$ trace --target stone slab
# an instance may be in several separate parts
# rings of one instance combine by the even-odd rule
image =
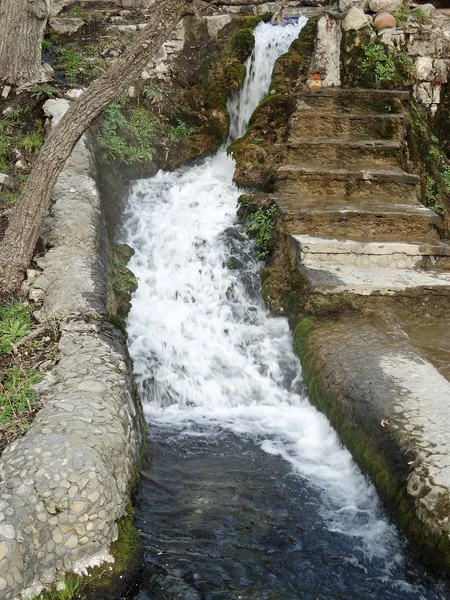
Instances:
[[[309,377],[315,374],[315,384],[329,404],[329,413],[343,417],[334,422],[347,439],[365,438],[372,451],[358,452],[358,445],[350,445],[355,457],[369,472],[384,498],[391,502],[399,512],[406,528],[410,522],[405,519],[405,505],[416,518],[413,522],[415,541],[418,545],[430,543],[441,561],[449,567],[449,557],[443,553],[443,548],[449,548],[450,536],[450,438],[448,434],[448,423],[450,419],[450,382],[411,343],[402,328],[379,317],[377,321],[354,317],[319,323],[311,332],[304,343],[304,352],[308,353]],[[379,471],[381,463],[388,472]],[[402,506],[400,496],[407,502]]]

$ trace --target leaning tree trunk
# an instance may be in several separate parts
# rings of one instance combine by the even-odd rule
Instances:
[[[44,74],[41,63],[41,43],[49,12],[50,0],[0,0],[0,81],[8,84],[20,86],[43,80]]]
[[[3,239],[0,244],[0,295],[6,297],[17,293],[23,278],[23,273],[30,263],[39,235],[40,225],[49,208],[52,190],[59,174],[77,142],[85,131],[110,103],[136,81],[152,57],[158,50],[187,10],[188,6],[185,0],[163,0],[152,10],[152,19],[136,40],[114,65],[90,86],[69,109],[58,125],[49,134],[29,177],[16,210],[12,214]]]

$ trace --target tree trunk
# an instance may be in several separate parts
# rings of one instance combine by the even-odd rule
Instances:
[[[23,273],[30,263],[39,235],[40,225],[50,206],[51,193],[58,176],[77,142],[86,130],[109,104],[137,80],[141,73],[188,9],[188,5],[185,0],[163,0],[153,9],[152,20],[123,55],[74,102],[60,122],[49,134],[26,184],[19,204],[11,216],[5,235],[0,244],[0,280],[2,284],[0,294],[6,297],[17,293],[23,278]],[[18,0],[6,0],[14,3]]]
[[[41,63],[41,43],[49,12],[50,0],[0,0],[0,81],[13,85],[19,86],[43,80],[45,76]]]

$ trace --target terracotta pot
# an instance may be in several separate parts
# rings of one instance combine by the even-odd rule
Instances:
[[[386,11],[381,11],[375,15],[373,24],[376,31],[380,31],[387,28],[392,28],[396,27],[397,23],[395,17],[390,12]]]

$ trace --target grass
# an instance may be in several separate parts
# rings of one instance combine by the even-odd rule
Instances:
[[[37,154],[41,148],[44,142],[44,138],[43,134],[39,131],[35,131],[25,135],[25,136],[20,139],[20,147],[26,152],[30,154]]]
[[[12,434],[18,435],[25,432],[30,427],[29,418],[34,411],[39,402],[36,394],[32,388],[33,385],[41,381],[42,375],[33,369],[28,369],[22,366],[18,366],[11,369],[4,380],[0,384],[0,431],[7,429],[10,435]]]
[[[402,26],[406,24],[407,20],[411,13],[411,8],[408,2],[404,2],[400,7],[399,10],[394,13],[394,17],[396,18],[398,26]]]
[[[66,79],[70,82],[74,81],[77,77],[79,75],[80,69],[83,66],[84,60],[83,56],[78,52],[76,52],[69,48],[61,48],[57,50],[57,56],[63,70],[64,70]]]
[[[30,332],[31,324],[31,316],[29,307],[25,306],[21,301],[15,301],[0,307],[0,353],[11,353],[11,344],[18,341]]]

